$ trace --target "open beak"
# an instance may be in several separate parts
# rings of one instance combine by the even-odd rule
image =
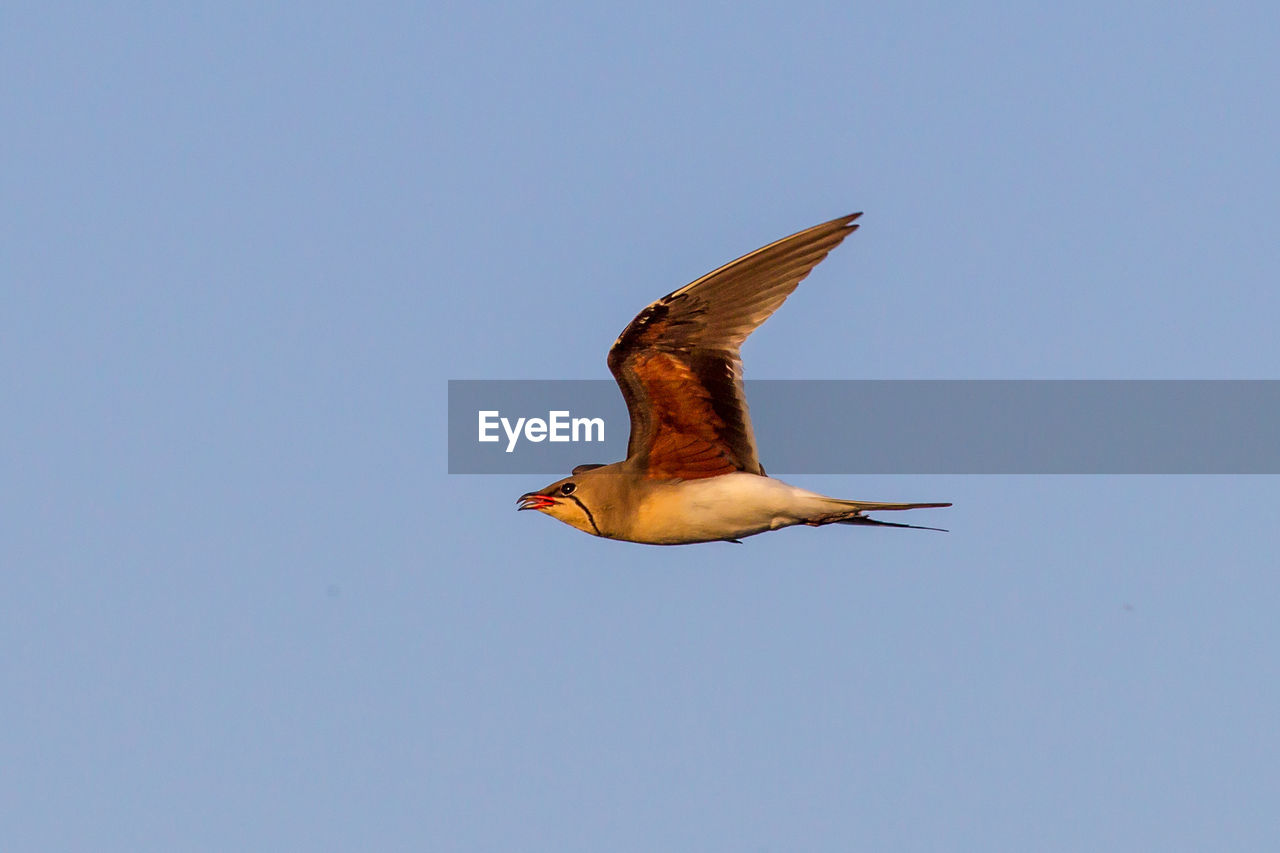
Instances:
[[[549,496],[535,493],[527,493],[518,498],[518,510],[542,510],[554,505],[556,503],[555,499]]]

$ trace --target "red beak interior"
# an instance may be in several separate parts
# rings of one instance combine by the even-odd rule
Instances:
[[[540,510],[548,508],[556,503],[555,499],[549,496],[530,493],[523,495],[519,498],[519,505],[518,510]]]

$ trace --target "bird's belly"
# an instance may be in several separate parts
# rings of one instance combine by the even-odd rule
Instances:
[[[654,489],[640,504],[628,539],[656,544],[677,544],[735,539],[795,524],[804,517],[798,506],[809,493],[773,479],[745,473],[735,473],[705,479],[685,481]]]

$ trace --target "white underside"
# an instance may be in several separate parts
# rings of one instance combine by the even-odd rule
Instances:
[[[674,544],[734,539],[803,522],[832,509],[832,499],[785,483],[776,479],[738,472],[710,478],[685,481],[653,489],[638,506],[627,539],[657,544]]]

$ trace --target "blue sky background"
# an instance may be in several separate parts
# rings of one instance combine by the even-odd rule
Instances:
[[[848,498],[950,500],[949,533],[797,528],[731,545],[663,549],[601,541],[512,507],[530,478],[446,476],[445,407],[447,378],[598,378],[614,336],[651,299],[760,244],[853,209],[864,224],[745,347],[748,375],[760,378],[1276,378],[1280,352],[1277,6],[1273,4],[652,4],[626,11],[606,4],[8,4],[0,17],[0,269],[0,377],[5,420],[0,455],[0,845],[6,850],[1268,850],[1280,843],[1280,662],[1276,477],[803,477],[794,482]]]

